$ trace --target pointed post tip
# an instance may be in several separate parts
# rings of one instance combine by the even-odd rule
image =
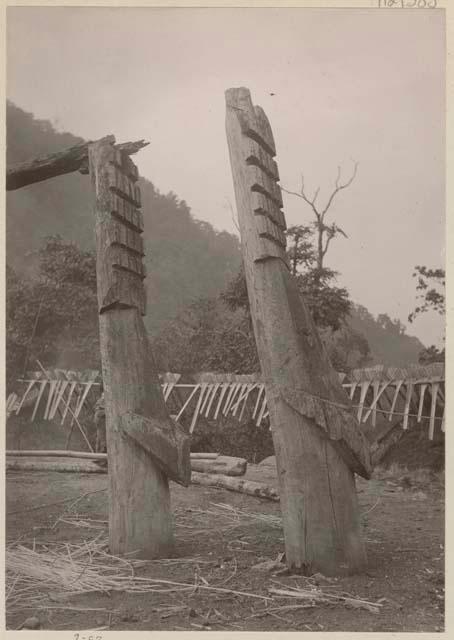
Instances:
[[[253,108],[250,90],[245,87],[240,87],[236,88],[230,88],[225,91],[226,106],[236,109],[247,110]]]

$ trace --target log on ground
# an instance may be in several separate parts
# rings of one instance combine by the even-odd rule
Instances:
[[[247,463],[246,459],[226,456],[219,456],[216,460],[204,459],[197,459],[191,458],[191,470],[198,472],[220,474],[230,476],[242,476],[246,473]]]
[[[200,472],[192,472],[191,477],[192,484],[222,488],[230,491],[242,493],[256,497],[275,501],[279,501],[279,495],[276,489],[266,484],[245,479],[241,479],[223,475],[199,473]]]
[[[107,454],[64,451],[13,451],[7,451],[7,469],[37,470],[42,471],[48,470],[69,471],[84,473],[106,471],[106,467],[99,466],[99,463],[107,462]],[[208,459],[190,458],[191,471],[230,476],[241,476],[246,473],[247,461],[243,459],[225,456],[220,456],[217,460]],[[80,458],[79,462],[71,462],[64,460],[66,458]],[[55,458],[62,458],[56,461]]]
[[[6,471],[38,471],[43,472],[50,471],[74,473],[107,473],[107,468],[90,461],[80,462],[72,462],[65,460],[60,462],[53,459],[49,460],[37,459],[21,459],[7,458],[6,463]]]
[[[16,457],[61,457],[82,458],[97,460],[102,460],[107,459],[107,454],[103,453],[96,453],[76,451],[66,450],[7,450],[5,455]],[[219,457],[219,453],[190,452],[190,459],[203,460],[213,460]]]

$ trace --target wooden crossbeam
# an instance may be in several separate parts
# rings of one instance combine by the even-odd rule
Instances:
[[[94,142],[90,141],[78,144],[65,150],[53,153],[11,166],[6,170],[6,191],[11,191],[52,178],[77,171],[88,174],[88,147]],[[129,155],[134,154],[150,143],[140,140],[140,141],[128,142],[115,145],[115,148]],[[115,139],[113,135],[108,135],[99,141],[115,143]]]

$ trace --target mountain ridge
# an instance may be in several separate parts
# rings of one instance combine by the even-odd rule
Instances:
[[[149,309],[145,322],[151,336],[157,335],[184,307],[198,298],[218,295],[237,272],[241,263],[240,243],[237,237],[225,231],[216,231],[211,224],[196,219],[186,202],[173,193],[161,194],[150,179],[140,177],[144,213],[144,238],[146,250],[147,286]],[[94,235],[91,214],[91,190],[88,178],[76,172],[7,193],[6,239],[7,261],[15,270],[33,277],[36,263],[34,253],[47,235],[60,235],[67,241],[73,241],[83,249],[94,249]],[[57,132],[49,121],[36,119],[32,114],[8,101],[6,114],[7,136],[6,159],[9,165],[60,150],[84,142],[82,138],[67,132]],[[362,305],[353,305],[349,323],[352,328],[367,337],[372,353],[372,364],[402,366],[417,362],[418,354],[425,347],[418,338],[397,332],[391,323],[386,330]]]

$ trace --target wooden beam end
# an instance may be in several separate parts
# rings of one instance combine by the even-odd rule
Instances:
[[[147,417],[129,412],[120,417],[121,429],[125,435],[131,439],[147,453],[161,470],[172,480],[184,486],[189,486],[191,479],[190,448],[190,436],[183,431],[178,425],[169,418],[165,420]]]

